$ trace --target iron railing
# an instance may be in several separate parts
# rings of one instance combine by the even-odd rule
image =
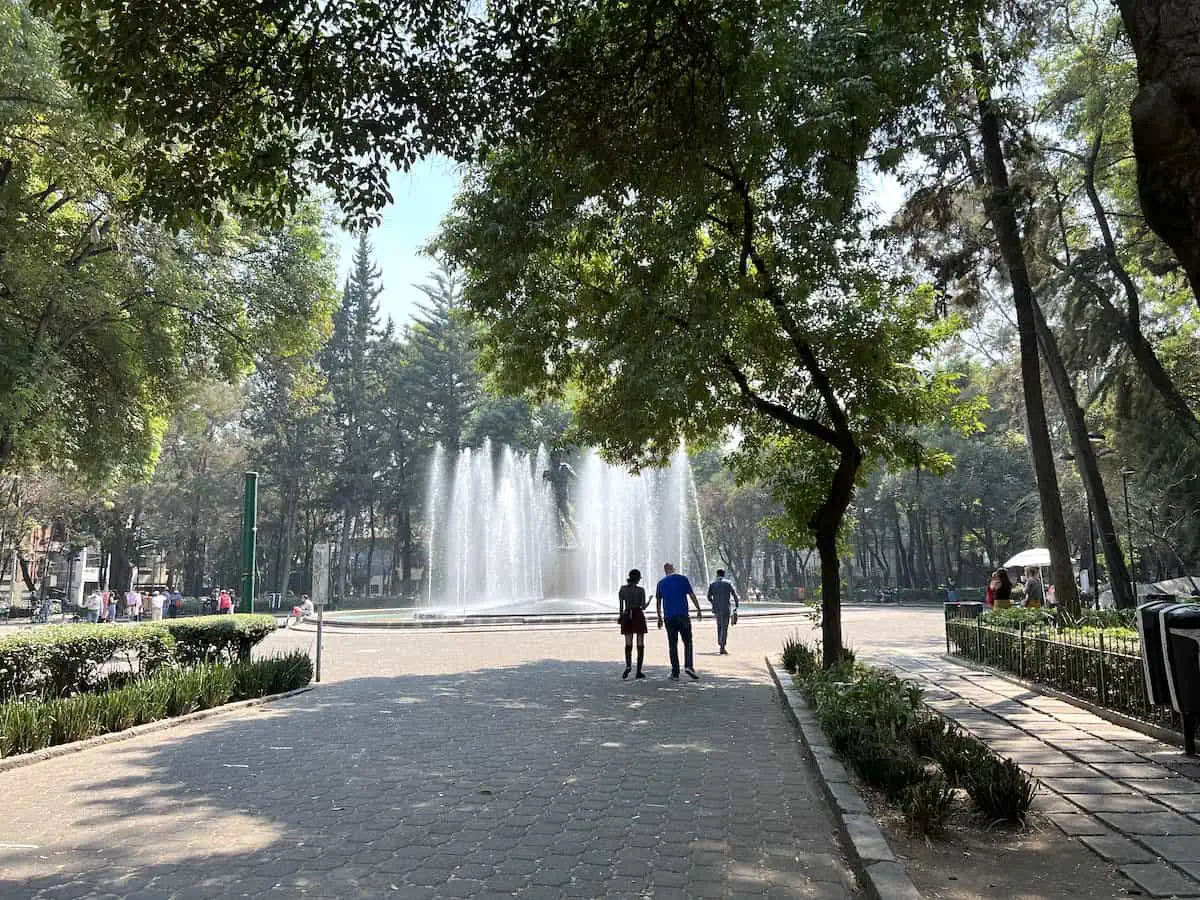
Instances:
[[[1026,680],[1047,686],[1110,710],[1165,728],[1182,731],[1179,714],[1168,708],[1151,705],[1147,695],[1138,638],[1092,628],[1059,628],[1049,625],[1024,625],[1016,629],[987,625],[982,618],[950,618],[945,622],[948,654],[1006,671]]]

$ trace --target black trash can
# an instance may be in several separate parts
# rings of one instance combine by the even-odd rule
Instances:
[[[1168,705],[1181,715],[1185,750],[1188,755],[1195,755],[1195,726],[1200,713],[1200,604],[1175,602],[1160,596],[1138,608],[1137,620],[1141,641],[1144,670],[1149,698],[1155,705]]]
[[[1147,602],[1137,608],[1135,619],[1140,639],[1144,675],[1148,698],[1151,705],[1167,706],[1171,704],[1161,620],[1160,613],[1167,608],[1178,605],[1172,596],[1166,595],[1150,595]]]

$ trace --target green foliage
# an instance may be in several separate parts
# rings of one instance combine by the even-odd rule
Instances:
[[[955,796],[955,785],[940,775],[934,775],[909,786],[904,792],[901,803],[906,822],[911,833],[932,836],[941,836],[945,832]]]
[[[976,769],[966,778],[966,788],[972,799],[980,810],[992,820],[1016,824],[1022,822],[1032,803],[1038,789],[1038,782],[1027,775],[1010,759],[1000,759],[989,754]]]
[[[151,674],[169,662],[189,667],[203,662],[247,660],[253,647],[278,628],[274,616],[233,614],[149,623],[120,627],[84,624],[52,627],[0,638],[0,699],[30,696],[55,697],[97,690],[107,676],[101,674],[105,665],[116,660],[124,663],[127,673]]]
[[[1028,777],[1010,760],[1000,760],[983,743],[922,705],[919,689],[888,672],[846,663],[830,670],[816,666],[817,653],[791,638],[788,644],[793,660],[807,654],[815,663],[796,679],[807,695],[817,719],[835,749],[869,785],[885,793],[892,802],[899,804],[912,831],[930,835],[941,835],[949,818],[957,786],[965,788],[977,806],[994,821],[1021,822],[1037,790],[1037,781]]]
[[[236,664],[230,670],[233,679],[232,692],[234,698],[240,700],[270,695],[296,689],[308,685],[313,678],[313,662],[307,653],[299,650],[249,663]]]
[[[171,634],[160,626],[148,624],[117,628],[111,626],[83,624],[48,628],[0,638],[0,699],[35,695],[55,697],[93,689],[101,681],[101,668],[118,656],[123,657],[129,668],[149,674],[171,659],[176,646]]]
[[[806,677],[819,665],[819,657],[811,647],[796,633],[785,639],[782,652],[782,664],[789,673]]]
[[[31,469],[43,465],[101,481],[115,475],[143,477],[153,466],[168,419],[194,381],[242,376],[263,349],[292,354],[314,342],[330,312],[322,214],[315,205],[300,206],[276,229],[262,229],[231,219],[219,228],[174,233],[136,214],[141,183],[129,172],[139,144],[128,132],[92,112],[59,76],[58,36],[21,1],[0,10],[0,234],[5,235],[0,261],[0,469]]]
[[[235,662],[248,660],[253,647],[279,628],[274,616],[262,614],[231,614],[199,617],[188,619],[167,620],[161,623],[175,641],[175,658],[183,665],[193,665],[200,662]]]
[[[163,667],[153,674],[135,679],[122,687],[103,693],[79,694],[73,697],[44,700],[10,700],[0,703],[0,756],[11,756],[116,731],[225,704],[230,701],[271,695],[305,686],[312,680],[312,661],[300,650],[282,656],[253,662],[233,664],[205,663],[186,669]]]

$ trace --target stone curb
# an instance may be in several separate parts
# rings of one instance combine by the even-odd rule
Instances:
[[[311,684],[305,687],[282,693],[230,703],[176,717],[168,718],[70,743],[62,744],[25,754],[0,758],[0,774],[47,760],[80,752],[101,745],[120,742],[144,735],[166,730],[239,710],[262,705],[296,696],[313,690],[315,685]]]
[[[921,896],[894,854],[851,781],[848,772],[836,756],[803,696],[784,672],[788,680],[784,682],[771,659],[766,660],[772,678],[798,727],[802,743],[815,760],[822,788],[839,828],[839,832],[850,853],[857,875],[867,895],[875,900],[920,900]]]
[[[1108,722],[1155,739],[1163,743],[1183,747],[1183,738],[1180,733],[1123,714],[1040,683],[1023,679],[1013,673],[965,658],[943,653],[941,659],[967,669],[976,668],[1045,697],[1069,703]]]

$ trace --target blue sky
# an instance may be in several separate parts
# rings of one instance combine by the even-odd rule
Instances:
[[[383,292],[379,302],[381,323],[390,317],[400,326],[407,322],[417,310],[415,305],[425,298],[413,285],[422,283],[436,266],[432,260],[421,253],[422,246],[435,236],[441,219],[449,210],[459,183],[455,165],[448,159],[438,157],[421,161],[408,173],[393,172],[390,181],[394,202],[382,212],[382,225],[370,233],[377,264],[382,273]],[[339,258],[339,285],[343,282],[350,267],[355,237],[340,230],[336,236]]]

